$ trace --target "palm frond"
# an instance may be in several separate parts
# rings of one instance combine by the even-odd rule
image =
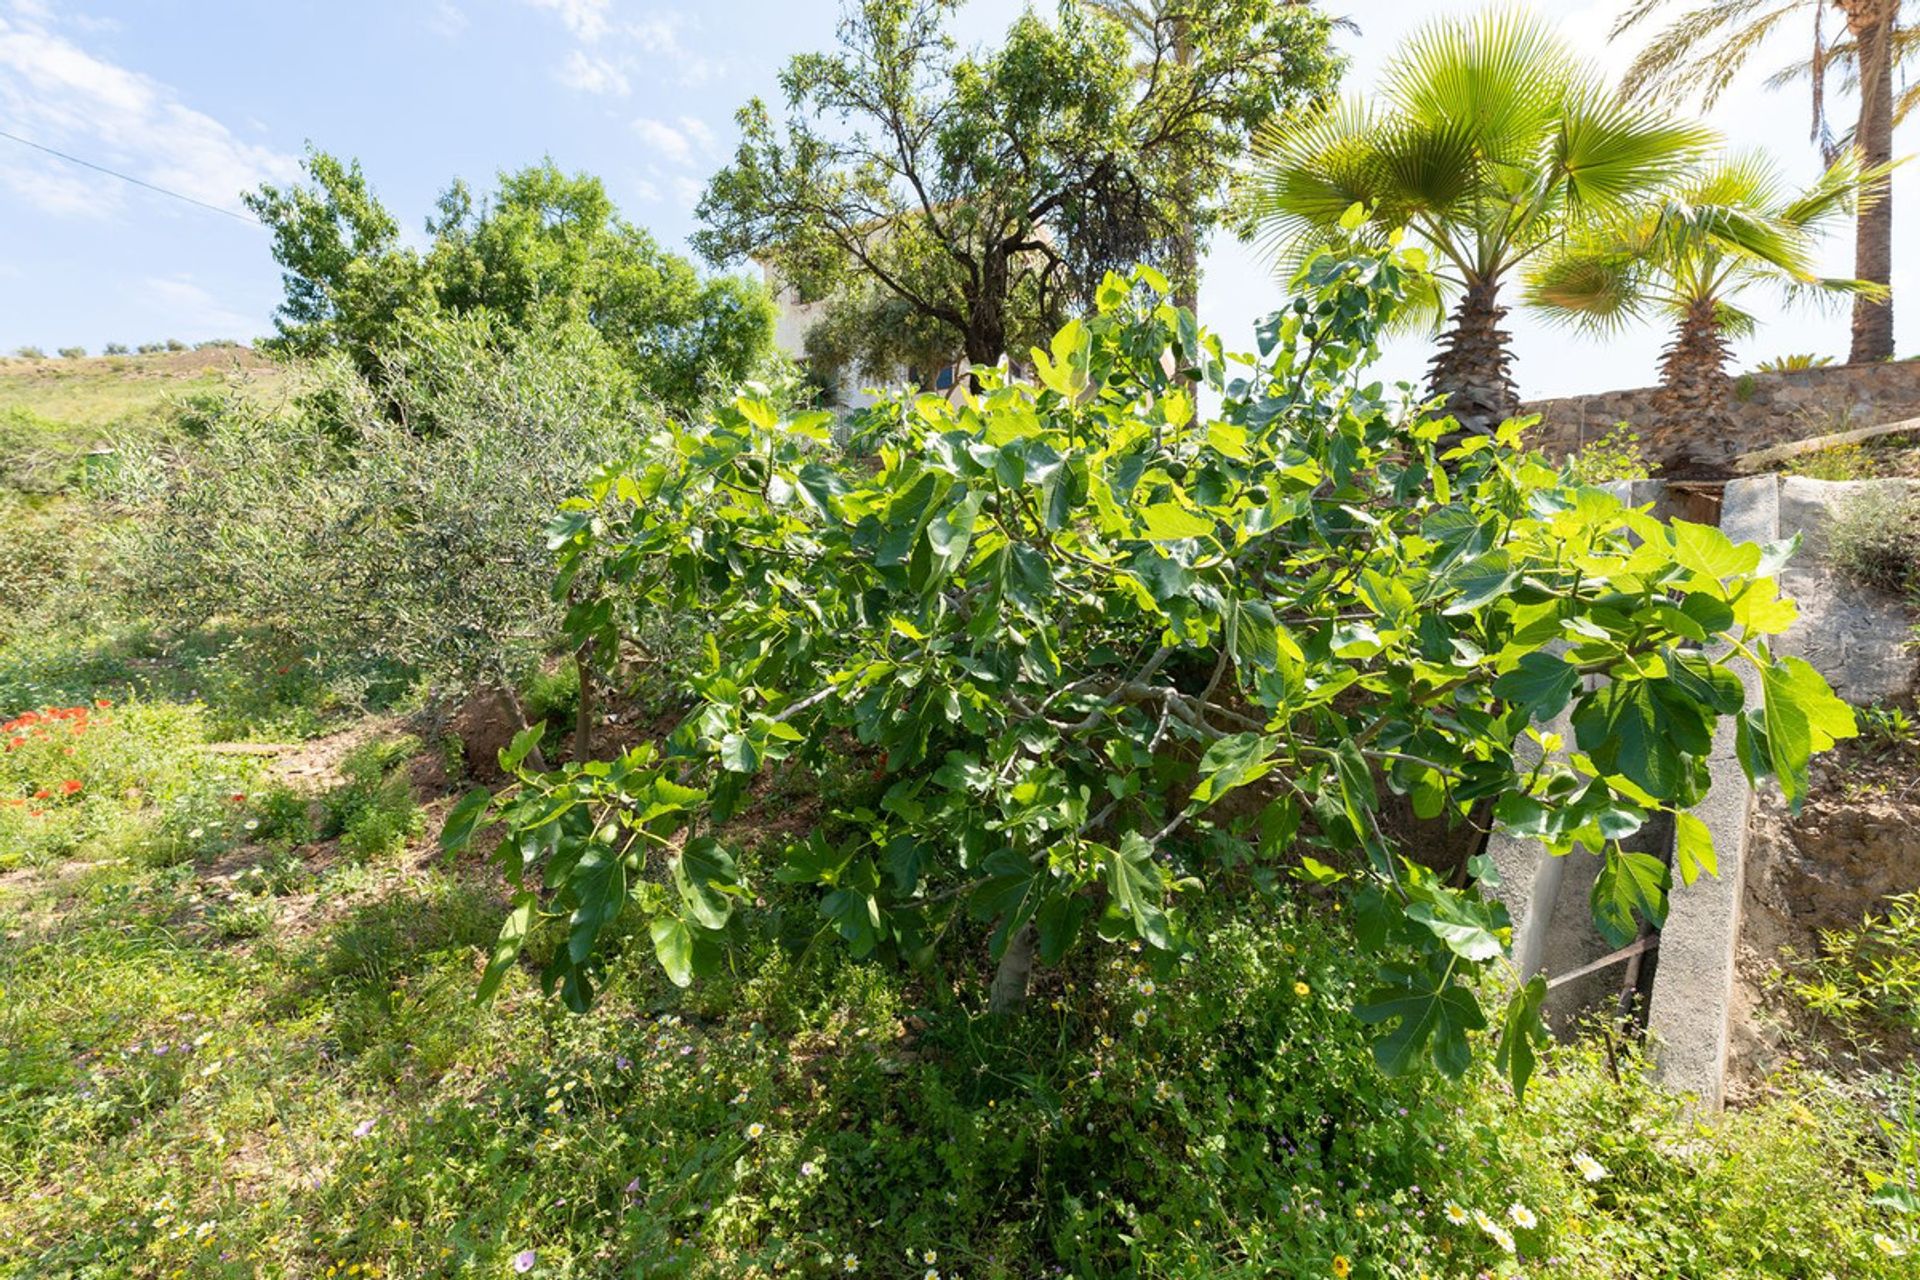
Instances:
[[[1488,9],[1467,20],[1437,20],[1415,31],[1390,60],[1385,73],[1383,94],[1400,120],[1471,131],[1482,154],[1495,163],[1521,163],[1558,108],[1563,85],[1578,78],[1578,69],[1567,47],[1544,22],[1518,8]]]
[[[1640,258],[1608,246],[1587,244],[1548,256],[1529,276],[1524,297],[1527,305],[1539,311],[1552,323],[1591,332],[1608,334],[1620,331],[1643,316],[1648,300]]]
[[[1682,15],[1654,36],[1635,58],[1622,80],[1622,94],[1643,101],[1693,97],[1710,109],[1754,53],[1785,21],[1799,13],[1811,13],[1823,0],[1707,0]],[[1661,0],[1642,0],[1615,24],[1614,39],[1668,6]]]
[[[1722,335],[1730,338],[1741,339],[1753,336],[1760,327],[1757,316],[1729,301],[1717,299],[1714,309],[1715,320]]]
[[[1842,69],[1838,85],[1846,92],[1860,92],[1859,49],[1853,40],[1835,40],[1822,59],[1798,58],[1766,77],[1767,88],[1783,88],[1798,81],[1812,81],[1817,70]],[[1893,28],[1893,64],[1895,68],[1920,73],[1920,22]],[[1899,129],[1920,103],[1920,74],[1917,78],[1893,96],[1893,127]],[[1853,145],[1853,130],[1849,129],[1836,143],[1843,148]]]
[[[1563,110],[1553,145],[1552,164],[1565,174],[1569,204],[1595,210],[1606,208],[1640,192],[1674,183],[1699,161],[1717,136],[1707,126],[1662,114],[1651,114],[1609,94],[1590,92],[1570,101]]]
[[[1837,278],[1818,278],[1801,281],[1777,281],[1782,299],[1787,305],[1806,308],[1827,314],[1835,314],[1848,308],[1855,297],[1864,297],[1872,301],[1883,301],[1892,294],[1888,286],[1862,280]]]
[[[1277,268],[1288,275],[1327,239],[1327,233],[1354,203],[1376,209],[1383,197],[1375,138],[1379,130],[1376,115],[1361,99],[1351,97],[1306,109],[1266,125],[1254,139],[1252,166],[1237,183],[1233,204],[1242,235],[1273,256]]]

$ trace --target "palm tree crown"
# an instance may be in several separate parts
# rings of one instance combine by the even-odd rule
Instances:
[[[1613,28],[1615,37],[1647,22],[1657,14],[1688,6],[1640,52],[1626,75],[1624,91],[1645,100],[1697,95],[1709,107],[1769,39],[1796,21],[1807,21],[1812,39],[1811,56],[1773,76],[1774,84],[1805,76],[1812,86],[1813,135],[1830,164],[1844,147],[1858,149],[1863,168],[1881,172],[1892,158],[1892,132],[1919,100],[1911,87],[1895,98],[1894,69],[1920,54],[1920,40],[1912,26],[1902,26],[1903,0],[1635,0]],[[1883,286],[1891,283],[1892,206],[1889,198],[1863,202],[1857,215],[1855,276]],[[1883,289],[1855,299],[1851,359],[1857,362],[1890,359],[1893,354],[1893,315],[1889,291]],[[1826,96],[1829,70],[1844,71],[1843,85],[1859,96],[1857,124],[1837,138],[1827,119]]]
[[[1814,272],[1818,245],[1828,230],[1851,215],[1885,173],[1861,170],[1854,154],[1844,154],[1809,188],[1794,191],[1783,179],[1778,166],[1762,153],[1743,153],[1704,166],[1665,197],[1556,246],[1536,259],[1529,274],[1527,302],[1550,315],[1583,328],[1605,331],[1649,315],[1666,318],[1676,329],[1665,355],[1656,407],[1663,425],[1682,428],[1695,440],[1732,439],[1731,386],[1726,372],[1727,340],[1753,333],[1756,318],[1739,304],[1741,295],[1758,286],[1779,289],[1792,302],[1884,293],[1882,287],[1848,279],[1823,279]]]
[[[1574,229],[1599,221],[1675,182],[1713,140],[1709,130],[1655,110],[1621,101],[1593,76],[1543,21],[1516,11],[1492,11],[1471,19],[1437,21],[1411,38],[1390,61],[1374,100],[1344,99],[1282,122],[1261,133],[1255,169],[1241,193],[1244,226],[1291,272],[1314,249],[1337,236],[1340,217],[1357,202],[1369,211],[1368,230],[1381,237],[1404,227],[1432,256],[1442,293],[1426,301],[1433,320],[1451,302],[1453,319],[1430,370],[1430,387],[1465,428],[1486,432],[1517,410],[1499,288],[1518,267]]]

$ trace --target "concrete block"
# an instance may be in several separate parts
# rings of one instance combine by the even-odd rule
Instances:
[[[1710,791],[1694,812],[1707,826],[1715,848],[1718,876],[1703,875],[1690,886],[1678,884],[1671,890],[1668,919],[1663,929],[1649,1007],[1648,1026],[1654,1045],[1655,1076],[1667,1087],[1694,1095],[1704,1109],[1717,1110],[1722,1105],[1735,985],[1735,953],[1739,937],[1752,792],[1734,751],[1734,729],[1730,720],[1720,726],[1709,759]],[[1771,474],[1729,481],[1722,494],[1720,527],[1734,542],[1774,542],[1781,534],[1780,477]],[[1750,706],[1761,697],[1758,674],[1746,662],[1737,667]]]
[[[1486,851],[1499,873],[1500,885],[1495,895],[1507,909],[1512,925],[1511,959],[1525,979],[1540,970],[1563,862],[1551,856],[1539,840],[1515,838],[1496,830],[1488,837]],[[1515,747],[1516,763],[1528,769],[1539,759],[1539,749],[1530,739],[1522,739]],[[1564,718],[1551,727],[1558,732],[1566,729]]]
[[[1736,978],[1735,955],[1740,933],[1745,868],[1753,795],[1734,753],[1732,722],[1724,722],[1710,758],[1711,790],[1694,812],[1712,833],[1718,876],[1701,875],[1691,886],[1676,883],[1670,894],[1669,915],[1662,933],[1648,1016],[1657,1079],[1670,1089],[1694,1095],[1704,1109],[1717,1110],[1722,1107]],[[1750,701],[1759,696],[1757,676],[1743,671]]]

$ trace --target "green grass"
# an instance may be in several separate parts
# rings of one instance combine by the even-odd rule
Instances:
[[[149,418],[163,411],[169,399],[220,391],[235,375],[265,393],[285,379],[280,367],[260,355],[242,349],[210,349],[206,351],[31,361],[0,359],[0,415],[15,410],[71,428],[95,431],[134,419]]]
[[[980,973],[930,978],[845,958],[806,900],[769,896],[719,978],[680,992],[661,978],[643,939],[616,948],[593,1012],[578,1017],[540,992],[537,957],[487,1006],[471,995],[502,912],[503,892],[489,867],[445,864],[411,840],[355,852],[324,836],[348,815],[389,807],[415,740],[373,739],[342,762],[345,784],[315,802],[232,774],[233,761],[201,752],[206,711],[161,705],[98,710],[73,758],[51,737],[9,755],[4,786],[18,794],[84,772],[72,818],[0,887],[0,1276],[500,1276],[531,1250],[534,1276],[789,1276],[860,1275],[1233,1277],[1335,1275],[1339,1258],[1362,1278],[1523,1273],[1474,1210],[1560,1276],[1903,1276],[1909,1229],[1869,1200],[1870,1180],[1904,1177],[1860,1102],[1816,1077],[1782,1081],[1775,1100],[1703,1128],[1627,1061],[1617,1083],[1596,1046],[1555,1052],[1523,1107],[1484,1069],[1461,1081],[1380,1075],[1351,1006],[1369,966],[1337,911],[1289,889],[1208,924],[1204,951],[1172,965],[1120,947],[1043,974],[1031,1016],[1007,1023],[980,1012]]]
[[[321,676],[310,656],[238,627],[162,635],[113,605],[109,525],[76,465],[93,433],[151,410],[152,386],[114,387],[104,360],[33,371],[0,364],[0,407],[53,458],[0,481],[19,566],[0,601],[0,721],[51,706],[0,739],[0,1277],[496,1277],[699,1277],[860,1277],[992,1280],[1062,1275],[1184,1280],[1351,1275],[1373,1280],[1480,1276],[1907,1277],[1920,1237],[1897,1194],[1920,1180],[1920,1080],[1888,1076],[1856,1089],[1812,1073],[1782,1077],[1761,1103],[1707,1126],[1644,1080],[1644,1063],[1585,1041],[1550,1052],[1524,1106],[1481,1064],[1461,1080],[1383,1076],[1351,1008],[1374,966],[1334,902],[1283,883],[1198,924],[1207,941],[1190,959],[1154,962],[1137,948],[1092,949],[1039,976],[1031,1013],[1010,1021],[982,1013],[985,933],[963,922],[960,971],[923,974],[847,958],[809,898],[760,875],[721,974],[682,992],[662,978],[645,936],[615,939],[592,1012],[574,1016],[543,992],[536,954],[483,1006],[472,997],[504,912],[504,886],[486,863],[446,863],[429,845],[449,796],[416,793],[409,778],[450,770],[444,744],[393,733],[363,739],[317,795],[272,780],[262,759],[207,749],[229,739],[303,739],[407,693],[393,672]],[[564,674],[528,689],[528,703],[562,723],[576,694]],[[763,856],[749,818],[741,861],[750,874]]]

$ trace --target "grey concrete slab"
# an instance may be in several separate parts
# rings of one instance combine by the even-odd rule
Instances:
[[[1722,1106],[1735,984],[1735,955],[1740,929],[1752,792],[1734,751],[1734,724],[1726,720],[1717,733],[1709,759],[1710,791],[1693,812],[1706,824],[1715,848],[1718,876],[1701,875],[1691,886],[1676,883],[1670,894],[1669,915],[1660,937],[1659,959],[1649,1007],[1648,1028],[1652,1038],[1656,1078],[1668,1087],[1694,1096],[1705,1110]],[[1765,476],[1730,482],[1722,494],[1721,529],[1736,542],[1771,542],[1781,535],[1779,477]],[[1737,666],[1751,706],[1760,698],[1759,678],[1748,663]]]

